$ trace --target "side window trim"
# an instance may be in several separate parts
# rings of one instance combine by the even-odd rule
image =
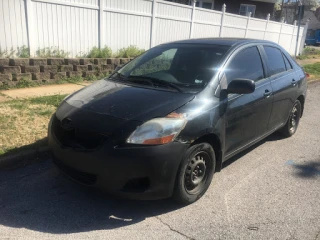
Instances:
[[[257,81],[258,82],[267,78],[268,78],[268,71],[267,64],[267,60],[264,50],[263,46],[261,44],[256,46],[260,55],[261,60],[264,74],[264,78]]]
[[[290,71],[294,70],[293,69],[293,67],[291,63],[285,54],[281,51],[282,53],[283,58],[285,62],[287,72]],[[288,62],[288,63],[291,68],[289,69],[287,69],[287,65],[286,62]]]

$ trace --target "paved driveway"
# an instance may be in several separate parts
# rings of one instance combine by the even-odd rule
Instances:
[[[62,238],[77,239],[237,239],[283,239],[320,240],[320,83],[309,84],[305,113],[298,131],[294,137],[287,139],[282,139],[276,134],[227,162],[221,172],[216,174],[207,194],[199,201],[189,206],[180,208],[168,200],[151,202],[139,202],[113,199],[99,192],[81,187],[65,179],[54,168],[49,158],[23,168],[0,172],[0,238],[43,239],[58,239]]]

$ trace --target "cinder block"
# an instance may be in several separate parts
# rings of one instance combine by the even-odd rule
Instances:
[[[40,66],[47,65],[47,59],[45,58],[30,58],[30,62],[29,60],[30,65],[35,66]]]
[[[40,67],[38,66],[22,66],[21,68],[21,72],[24,73],[35,73],[40,72]]]
[[[54,72],[54,73],[58,71],[58,66],[56,65],[46,65],[44,66],[40,66],[40,71],[43,72],[47,72],[51,73]]]
[[[87,77],[85,78],[96,76],[96,72],[94,71],[85,71],[87,72],[83,72],[83,77]]]
[[[83,65],[94,64],[94,59],[92,58],[81,58],[80,61],[80,65]]]
[[[121,65],[120,64],[120,59],[116,58],[108,58],[107,60],[107,64]]]
[[[63,65],[60,67],[60,71],[63,72],[69,72],[73,71],[73,65]]]
[[[103,70],[113,70],[114,69],[114,65],[108,64],[106,65],[102,65],[101,68]]]
[[[12,79],[12,74],[0,74],[0,81],[4,82],[7,81],[11,81]]]
[[[96,71],[101,71],[102,70],[102,66],[98,65],[93,65],[93,69],[91,70]]]
[[[50,73],[48,72],[41,72],[37,73],[32,73],[32,80],[41,80],[39,81],[44,80],[49,80],[50,78]]]
[[[21,73],[21,69],[20,66],[1,66],[0,68],[0,72],[4,74],[16,74]]]
[[[13,81],[29,80],[32,80],[32,74],[30,73],[21,73],[17,74],[14,74],[13,77]]]
[[[120,64],[125,64],[129,62],[131,60],[128,58],[120,58]]]
[[[97,58],[95,59],[94,60],[94,64],[97,65],[107,64],[107,59],[103,58]]]
[[[72,70],[77,71],[82,71],[80,72],[88,71],[88,66],[86,65],[74,65],[74,69]]]
[[[14,58],[9,60],[9,65],[12,66],[28,66],[29,64],[29,59],[27,58]]]
[[[0,82],[0,86],[2,83],[2,85],[6,85],[7,86],[12,87],[16,85],[16,82],[14,81],[8,80],[6,81]]]
[[[67,77],[66,72],[58,72],[56,73],[51,73],[51,79],[58,80],[65,79]]]
[[[57,65],[57,66],[59,65],[63,65],[65,63],[65,59],[63,58],[48,58],[47,61],[48,65]]]
[[[67,77],[82,77],[83,73],[82,72],[72,71],[71,72],[67,72]]]
[[[0,66],[9,66],[9,59],[7,58],[0,58]]]
[[[65,60],[65,64],[68,65],[80,65],[80,60],[79,59],[75,59],[71,58],[70,60],[70,58],[66,58]]]

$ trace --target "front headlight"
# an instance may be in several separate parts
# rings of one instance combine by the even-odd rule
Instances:
[[[146,122],[137,128],[130,136],[127,140],[127,143],[136,144],[145,144],[149,145],[164,144],[172,142],[185,126],[186,124],[186,119],[178,115],[172,116],[174,115],[169,115],[164,118],[156,118]]]

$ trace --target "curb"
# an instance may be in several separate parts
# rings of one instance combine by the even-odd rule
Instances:
[[[45,147],[41,147],[38,149],[31,149],[23,151],[18,153],[3,157],[0,157],[0,170],[5,169],[3,168],[8,168],[24,163],[25,166],[28,162],[32,162],[30,160],[31,157],[35,157],[36,155],[45,153],[49,152],[49,147],[47,146],[43,146]]]

